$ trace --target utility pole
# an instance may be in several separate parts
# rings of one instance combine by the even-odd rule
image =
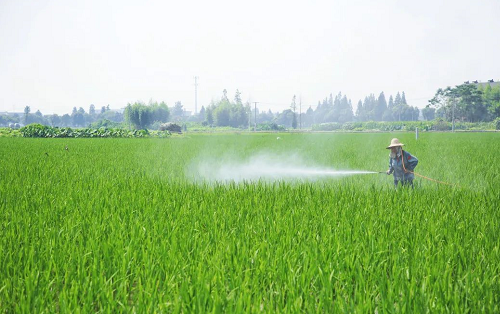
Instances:
[[[248,115],[249,113],[248,120],[248,129],[250,133],[251,129],[251,109],[249,109]],[[250,106],[249,108],[251,108]]]
[[[301,130],[301,95],[299,98],[299,130]]]
[[[196,76],[194,77],[195,81],[195,115],[197,115],[197,88],[198,84],[197,81],[198,77]]]
[[[257,126],[256,119],[256,107],[258,102],[254,102],[254,107],[255,105],[254,110],[254,132],[256,132],[256,124]]]
[[[455,128],[455,108],[456,102],[456,98],[454,95],[453,100],[452,117],[452,132],[454,132]]]

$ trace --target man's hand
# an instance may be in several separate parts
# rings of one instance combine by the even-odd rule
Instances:
[[[388,175],[392,174],[391,173],[390,170],[387,170],[386,173]]]

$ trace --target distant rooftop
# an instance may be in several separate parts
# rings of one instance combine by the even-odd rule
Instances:
[[[469,81],[465,81],[464,84],[472,84],[477,86],[478,87],[485,87],[488,85],[490,85],[492,87],[500,86],[500,81],[491,79],[492,80],[486,80],[488,81],[484,82],[477,80]]]
[[[18,115],[24,115],[24,112],[10,112],[4,111],[6,112],[0,112],[0,115],[6,115],[13,116],[17,114]]]

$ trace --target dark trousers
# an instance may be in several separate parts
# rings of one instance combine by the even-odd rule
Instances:
[[[395,179],[394,181],[394,185],[396,189],[398,186],[398,184],[401,184],[401,186],[405,187],[411,187],[413,190],[413,180],[399,180]]]

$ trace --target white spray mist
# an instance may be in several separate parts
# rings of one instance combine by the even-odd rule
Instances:
[[[336,177],[363,174],[372,174],[377,172],[358,170],[337,170],[329,168],[310,166],[303,162],[304,159],[297,155],[275,155],[267,153],[260,153],[241,160],[236,160],[233,158],[224,158],[217,160],[204,160],[193,164],[187,175],[197,181],[220,182],[264,181],[274,181],[305,180],[309,181],[329,177]]]

